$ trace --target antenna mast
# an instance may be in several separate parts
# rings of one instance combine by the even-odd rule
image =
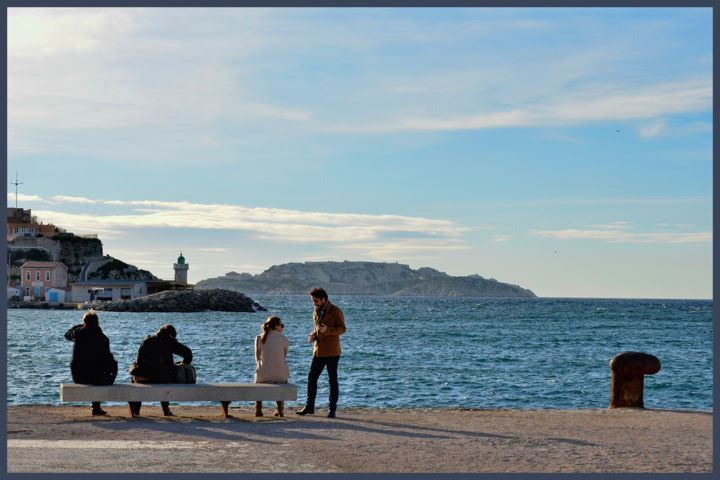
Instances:
[[[18,187],[17,189],[18,185],[24,184],[22,182],[18,182],[17,175],[17,170],[16,172],[16,178],[14,183],[12,182],[9,184],[14,185],[15,185],[15,196],[16,198],[15,207],[17,210]]]

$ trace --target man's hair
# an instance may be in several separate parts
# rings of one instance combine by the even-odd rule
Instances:
[[[84,314],[83,319],[83,323],[88,326],[92,325],[93,326],[99,326],[99,320],[97,315],[95,311],[89,311]]]
[[[315,298],[328,300],[328,296],[324,289],[320,287],[315,287],[310,291],[310,295]]]
[[[177,336],[175,327],[171,324],[166,324],[159,329],[157,333],[165,332],[167,333],[174,338]]]

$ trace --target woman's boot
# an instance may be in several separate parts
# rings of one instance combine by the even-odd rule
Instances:
[[[262,409],[262,402],[258,401],[256,401],[255,404],[255,416],[257,417],[261,417],[263,416]]]
[[[284,401],[276,401],[277,407],[273,415],[277,417],[284,417]]]
[[[105,411],[100,408],[100,402],[92,402],[92,415],[95,416],[100,416],[105,415],[108,413]]]

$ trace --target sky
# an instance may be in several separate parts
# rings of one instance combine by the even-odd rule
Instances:
[[[475,274],[528,288],[541,297],[654,298],[712,298],[712,9],[700,8],[8,8],[8,206],[30,209],[39,219],[78,234],[99,234],[105,253],[170,280],[180,251],[189,265],[188,280],[193,283],[230,272],[260,273],[274,264],[313,261],[378,261],[433,268],[457,276]]]

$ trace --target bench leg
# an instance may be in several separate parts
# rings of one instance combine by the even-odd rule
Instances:
[[[222,415],[224,418],[228,418],[232,416],[228,414],[228,409],[230,402],[231,401],[221,401],[221,405]]]

